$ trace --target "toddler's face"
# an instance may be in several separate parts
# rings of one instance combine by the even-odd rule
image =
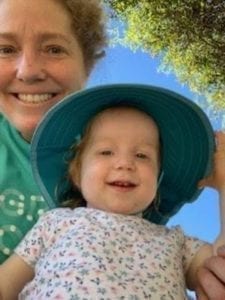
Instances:
[[[135,214],[142,211],[149,206],[155,196],[157,188],[157,179],[159,171],[159,136],[157,127],[153,120],[144,113],[132,108],[117,108],[109,109],[100,114],[93,122],[88,140],[82,156],[81,167],[79,181],[74,180],[80,188],[83,195],[87,202],[87,206],[116,213],[127,214]],[[73,164],[70,172],[73,174]]]

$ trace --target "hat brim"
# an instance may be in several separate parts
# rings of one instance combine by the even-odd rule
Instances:
[[[50,208],[58,206],[55,191],[58,184],[66,172],[68,165],[66,158],[70,148],[78,136],[80,136],[89,119],[99,112],[109,107],[117,105],[131,105],[150,115],[158,125],[162,142],[162,167],[164,174],[160,187],[161,202],[158,208],[153,210],[146,218],[156,223],[165,224],[171,216],[175,214],[185,203],[194,201],[202,191],[197,188],[198,181],[209,174],[212,166],[212,160],[214,149],[214,132],[206,115],[195,103],[184,97],[171,91],[158,87],[129,84],[113,84],[89,89],[69,95],[49,110],[36,130],[31,145],[31,157],[33,173],[42,193]]]

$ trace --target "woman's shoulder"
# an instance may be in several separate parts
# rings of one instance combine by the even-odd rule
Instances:
[[[15,128],[12,126],[2,113],[0,113],[0,130],[1,136],[9,136],[7,135],[11,136],[11,132],[14,131],[16,132]]]
[[[0,126],[4,126],[6,123],[7,122],[6,119],[2,113],[0,111]]]

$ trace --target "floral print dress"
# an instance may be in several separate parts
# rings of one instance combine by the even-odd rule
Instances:
[[[45,213],[16,249],[15,251],[24,261],[35,269],[35,278],[27,284],[19,296],[19,299],[36,299],[40,300],[53,299],[88,300],[92,299],[101,300],[141,300],[145,299],[164,300],[180,300],[187,299],[185,281],[185,273],[194,255],[204,243],[194,238],[185,237],[180,228],[176,227],[171,229],[151,223],[138,216],[127,216],[110,213],[94,209],[81,207],[74,210],[67,208],[59,208]]]

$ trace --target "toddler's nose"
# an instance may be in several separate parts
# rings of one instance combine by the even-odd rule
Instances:
[[[123,156],[118,157],[115,164],[117,169],[132,170],[134,170],[135,166],[134,159],[131,157],[127,155],[123,155]]]

